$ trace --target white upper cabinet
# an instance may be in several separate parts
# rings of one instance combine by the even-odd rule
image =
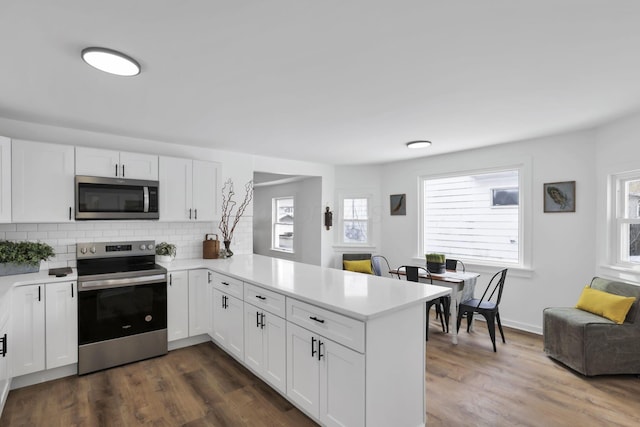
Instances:
[[[124,152],[102,149],[83,147],[76,147],[76,174],[81,175],[149,180],[158,180],[158,156],[147,154]]]
[[[160,156],[159,160],[160,204],[160,221],[214,221],[217,217],[217,201],[219,164],[214,162]]]
[[[0,222],[11,222],[11,140],[8,138],[0,136]]]
[[[13,140],[11,152],[12,161],[11,186],[12,199],[11,204],[13,222],[67,222],[73,220],[74,192],[74,147],[65,145],[53,144],[19,140]]]

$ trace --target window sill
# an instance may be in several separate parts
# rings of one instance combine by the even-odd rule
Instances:
[[[630,281],[631,282],[638,283],[640,280],[640,270],[635,269],[633,268],[623,267],[612,265],[600,265],[600,269],[603,275],[616,280]]]
[[[339,244],[335,245],[332,245],[333,249],[345,251],[344,250],[356,249],[361,250],[376,251],[377,247],[366,244],[359,245],[355,244]]]

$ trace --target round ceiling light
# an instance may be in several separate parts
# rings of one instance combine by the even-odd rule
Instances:
[[[430,146],[433,144],[429,141],[423,140],[416,140],[418,141],[413,141],[406,143],[407,148],[415,149],[420,148],[425,148]]]
[[[82,58],[85,62],[93,67],[105,72],[121,76],[134,76],[139,74],[141,69],[139,63],[132,58],[120,52],[110,49],[98,47],[90,47],[82,50]]]

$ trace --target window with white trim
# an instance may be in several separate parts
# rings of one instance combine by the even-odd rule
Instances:
[[[277,250],[294,253],[294,197],[272,198],[273,213],[272,216],[272,249]]]
[[[613,234],[615,249],[616,247],[614,264],[624,267],[640,267],[640,171],[633,171],[613,176],[612,182],[615,187],[615,231]]]
[[[522,240],[523,232],[523,213],[520,205],[521,195],[521,167],[470,173],[466,172],[454,175],[421,178],[422,188],[422,253],[442,253],[451,258],[490,264],[503,264],[524,265]]]
[[[343,197],[341,203],[341,243],[351,245],[367,245],[370,241],[370,198],[366,196],[358,196],[356,197]]]

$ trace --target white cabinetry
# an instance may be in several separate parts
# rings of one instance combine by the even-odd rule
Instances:
[[[318,333],[312,332],[291,322],[287,322],[287,396],[323,424],[329,426],[365,426],[365,355],[335,342]],[[327,336],[332,334],[331,327],[326,320],[319,329],[327,327]],[[322,321],[326,319],[317,316],[313,316]],[[349,322],[353,319],[343,318]],[[287,313],[291,312],[288,306]],[[341,316],[331,312],[335,316]]]
[[[211,221],[217,218],[218,171],[219,163],[204,161],[161,156],[159,160],[160,204],[160,221],[184,221],[188,220],[201,221]]]
[[[12,222],[71,222],[74,203],[74,147],[70,146],[17,140],[12,141]]]
[[[82,175],[149,180],[158,180],[158,156],[149,154],[135,153],[84,147],[76,147],[76,175]]]
[[[70,364],[77,362],[77,295],[75,282],[58,282],[54,283],[22,286],[17,287],[13,290],[12,305],[12,343],[11,372],[13,377]]]
[[[45,310],[46,350],[46,369],[77,363],[78,346],[77,327],[77,295],[76,282],[57,282],[44,285],[46,306]]]
[[[243,360],[244,353],[243,306],[242,300],[222,291],[217,288],[213,288],[213,323],[212,336],[215,341],[240,360]]]
[[[245,283],[244,324],[244,335],[245,363],[259,375],[282,393],[286,393],[286,323],[284,319],[273,312],[284,313],[285,307],[285,300],[283,296]]]
[[[0,222],[11,222],[11,140],[8,138],[0,136]]]
[[[167,320],[168,340],[169,342],[180,339],[189,337],[189,301],[188,292],[189,290],[188,271],[177,271],[168,273],[167,294]]]
[[[9,315],[7,310],[10,305],[6,300],[0,308],[0,416],[8,395],[10,386],[9,366],[9,362],[8,342],[10,336],[12,340],[14,336],[10,334],[9,327]]]
[[[207,269],[197,269],[188,271],[189,290],[188,303],[189,314],[188,318],[189,324],[189,336],[193,336],[211,333],[212,317],[211,311],[212,291],[212,287],[209,285],[211,274]]]

